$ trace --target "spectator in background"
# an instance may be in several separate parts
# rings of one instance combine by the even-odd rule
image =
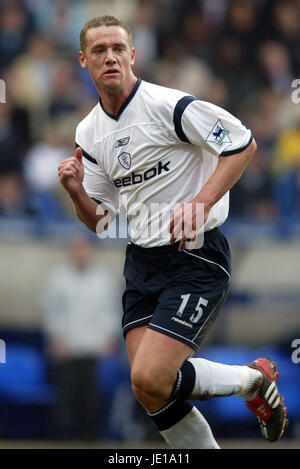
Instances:
[[[209,34],[208,25],[201,10],[199,8],[195,8],[185,14],[182,24],[182,40],[185,46],[190,52],[192,54],[202,58],[206,56],[206,53],[208,45],[208,40]]]
[[[35,20],[38,30],[43,32],[51,41],[56,49],[68,55],[71,51],[76,52],[78,45],[78,38],[81,27],[80,25],[91,17],[104,14],[108,11],[117,16],[120,16],[128,20],[134,16],[137,0],[86,0],[82,1],[66,0],[24,0],[31,12]]]
[[[222,26],[228,7],[229,0],[202,0],[202,9],[205,20],[208,24],[209,30],[214,33],[219,31]]]
[[[231,38],[239,44],[241,48],[241,62],[243,66],[250,73],[255,62],[255,55],[256,49],[260,36],[259,26],[257,20],[257,2],[250,0],[232,0],[228,3],[227,16],[222,33],[224,35]]]
[[[35,20],[38,30],[42,32],[52,43],[55,48],[61,52],[59,53],[68,54],[76,49],[78,30],[78,25],[84,16],[86,2],[69,0],[25,0],[28,6],[31,10]]]
[[[283,130],[279,133],[274,151],[274,156],[272,162],[273,177],[274,197],[277,203],[279,209],[279,213],[283,220],[287,220],[287,229],[289,219],[298,213],[300,206],[299,202],[300,190],[300,116],[298,116],[298,122],[291,128]]]
[[[245,202],[244,212],[246,216],[255,217],[261,220],[274,220],[278,213],[277,208],[272,198],[272,177],[271,164],[276,140],[278,132],[277,111],[280,104],[280,96],[269,88],[267,88],[261,90],[249,104],[248,109],[247,120],[254,133],[257,137],[259,144],[255,157],[249,164],[247,175],[241,179],[236,187],[237,191],[232,199],[231,209],[238,214],[242,211],[241,202]]]
[[[30,150],[25,154],[23,165],[23,172],[28,196],[37,216],[41,219],[58,219],[67,215],[65,203],[63,207],[60,202],[61,196],[61,190],[57,181],[57,165],[69,154],[73,147],[72,139],[68,138],[68,126],[74,124],[76,119],[72,120],[70,114],[66,119],[61,118],[54,121],[49,121],[42,127],[41,134],[41,138],[31,146]],[[69,125],[68,121],[71,121]]]
[[[49,123],[44,128],[42,132],[42,139],[32,146],[30,150],[26,155],[24,163],[24,172],[26,181],[28,185],[33,191],[50,192],[54,192],[58,185],[56,180],[57,176],[56,165],[69,154],[72,147],[65,142],[59,132],[59,129],[53,124]]]
[[[53,74],[53,79],[49,102],[48,114],[51,119],[70,114],[72,114],[77,111],[79,105],[86,97],[82,95],[82,89],[79,81],[77,78],[77,69],[71,61],[65,58],[59,58],[55,64]]]
[[[30,204],[28,207],[27,200],[24,200],[23,196],[25,192],[24,182],[22,177],[20,173],[16,172],[9,172],[4,174],[0,174],[0,216],[4,216],[6,217],[22,215],[27,214],[31,212]]]
[[[168,36],[162,42],[162,54],[161,59],[157,61],[152,70],[152,80],[163,86],[169,86],[173,88],[188,92],[196,97],[203,99],[211,86],[212,75],[208,66],[203,61],[192,55],[179,38]]]
[[[262,86],[268,87],[272,91],[280,96],[285,96],[290,90],[293,79],[293,71],[289,51],[287,47],[277,41],[264,41],[259,47],[257,54],[262,82]]]
[[[29,141],[28,137],[29,133],[29,118],[28,113],[14,103],[10,96],[7,95],[7,103],[0,103],[0,156],[1,154],[0,163],[0,174],[5,174],[9,172],[20,172],[22,167],[22,160],[24,153],[29,148]]]
[[[93,262],[93,248],[87,238],[77,237],[70,244],[70,258],[68,262],[55,267],[50,274],[43,291],[42,300],[44,332],[48,343],[48,351],[55,382],[61,395],[55,413],[56,437],[69,440],[96,440],[99,433],[100,411],[100,392],[97,383],[97,367],[100,357],[112,352],[118,343],[119,337],[119,324],[117,312],[117,306],[119,286],[105,267]]]
[[[2,0],[0,3],[0,71],[11,65],[19,54],[23,53],[26,43],[26,42],[31,35],[34,29],[33,21],[31,16],[25,8],[22,2],[18,0]]]
[[[57,58],[54,54],[53,44],[41,34],[35,34],[31,36],[24,53],[18,56],[11,68],[12,82],[11,92],[16,103],[28,110],[30,117],[31,133],[34,138],[38,138],[41,125],[47,117],[47,109],[51,94],[55,65]]]
[[[300,55],[299,51],[300,33],[300,4],[298,0],[278,0],[273,3],[273,30],[272,39],[279,41],[289,50],[293,66],[293,73],[299,73],[300,69]]]
[[[259,34],[257,18],[258,13],[255,2],[247,0],[233,0],[228,2],[227,14],[222,28],[219,32],[213,39],[213,46],[208,57],[209,62],[215,75],[223,80],[228,94],[228,102],[230,105],[227,109],[232,112],[241,115],[241,107],[247,108],[250,97],[256,94],[258,85],[256,76],[257,60],[256,55],[257,45],[259,41]]]
[[[132,31],[133,39],[136,49],[137,64],[135,64],[135,73],[139,76],[143,76],[146,80],[157,58],[158,51],[157,48],[157,40],[155,27],[156,27],[158,12],[155,3],[147,1],[140,1],[137,6],[133,22]]]
[[[6,97],[7,103],[0,103],[0,215],[8,216],[32,213],[32,212],[25,194],[24,181],[22,171],[22,167],[24,154],[29,147],[29,117],[26,111],[15,104],[12,99],[10,94],[9,81],[7,81],[8,75],[5,75],[5,82],[7,83],[6,92]]]

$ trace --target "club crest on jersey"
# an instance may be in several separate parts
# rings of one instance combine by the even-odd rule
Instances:
[[[122,152],[118,157],[118,160],[121,165],[124,169],[129,170],[131,166],[131,156],[130,154],[126,152]]]
[[[124,146],[128,144],[130,140],[130,137],[124,137],[126,138],[122,138],[118,140],[117,141],[115,145],[115,148],[118,148]]]
[[[220,146],[224,143],[231,143],[231,140],[229,136],[230,131],[224,127],[224,126],[221,121],[222,120],[218,120],[211,130],[207,137],[205,141],[210,142],[216,143],[219,147]]]

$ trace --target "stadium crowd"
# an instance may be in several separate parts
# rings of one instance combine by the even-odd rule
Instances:
[[[293,81],[300,76],[300,0],[40,0],[0,0],[0,77],[6,84],[6,102],[0,104],[0,215],[4,217],[24,216],[59,219],[73,217],[72,208],[67,204],[57,177],[57,166],[61,160],[73,154],[75,126],[97,102],[97,96],[87,71],[80,68],[77,58],[80,28],[92,17],[108,14],[121,18],[131,26],[137,58],[135,72],[142,79],[182,90],[225,108],[241,119],[254,133],[259,148],[249,167],[231,194],[231,214],[265,220],[273,220],[279,217],[295,217],[299,215],[300,169],[300,106],[293,98]]]

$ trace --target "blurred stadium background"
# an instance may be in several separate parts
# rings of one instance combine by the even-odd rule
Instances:
[[[102,264],[112,272],[120,287],[116,294],[118,301],[122,290],[122,266],[126,240],[101,240],[89,234],[77,221],[57,178],[57,165],[62,159],[73,154],[75,125],[98,101],[87,72],[79,68],[77,57],[79,32],[84,22],[95,16],[111,14],[121,18],[132,27],[137,56],[135,73],[145,80],[180,89],[225,108],[240,118],[253,132],[258,144],[258,151],[246,172],[231,193],[231,215],[223,228],[231,244],[233,260],[233,278],[229,296],[214,329],[204,343],[199,355],[228,364],[244,364],[261,355],[274,357],[280,372],[279,389],[285,396],[290,422],[284,439],[271,448],[300,447],[300,354],[295,347],[300,341],[300,105],[292,97],[294,80],[300,77],[300,0],[0,0],[0,77],[6,84],[6,103],[0,103],[0,337],[6,344],[6,363],[0,363],[0,438],[2,447],[55,447],[56,435],[52,425],[52,410],[58,397],[52,378],[53,370],[48,357],[40,303],[40,293],[47,274],[56,263],[66,260],[66,246],[75,234],[89,235]],[[128,364],[122,340],[118,335],[117,344],[98,365],[98,397],[106,404],[99,420],[98,437],[93,447],[162,447],[163,443],[135,403],[130,389]],[[232,397],[197,403],[210,423],[217,438],[227,447],[253,448],[270,447],[260,436],[256,421],[239,398]],[[69,447],[80,447],[87,443],[73,442]]]

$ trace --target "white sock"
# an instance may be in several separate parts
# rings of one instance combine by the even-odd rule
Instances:
[[[262,376],[260,372],[246,366],[236,366],[226,365],[199,358],[191,358],[188,360],[194,367],[196,376],[194,388],[190,397],[192,399],[207,399],[213,397],[222,396],[237,395],[246,399],[247,400],[254,398],[262,378]]]
[[[214,438],[210,427],[206,420],[196,407],[194,406],[188,414],[182,419],[171,427],[159,432],[171,448],[180,449],[220,449],[220,448]]]
[[[255,398],[258,390],[263,378],[261,372],[257,370],[251,368],[247,366],[233,366],[240,372],[241,384],[240,390],[235,394],[241,397],[248,401],[249,401]]]

